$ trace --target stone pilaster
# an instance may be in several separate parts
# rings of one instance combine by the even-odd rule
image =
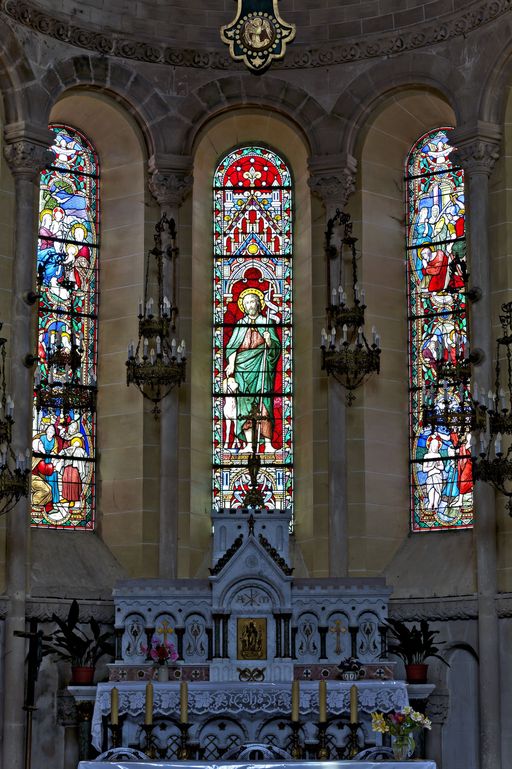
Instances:
[[[481,289],[481,299],[472,306],[472,347],[483,352],[482,363],[474,368],[473,376],[484,391],[493,387],[493,352],[491,292],[491,270],[489,246],[489,177],[499,154],[500,135],[497,127],[480,123],[477,127],[456,129],[451,136],[457,150],[451,156],[464,167],[465,175],[468,249],[472,287]],[[481,769],[501,768],[501,753],[499,635],[496,601],[497,593],[497,554],[495,492],[489,485],[481,482],[476,484],[474,496],[475,510],[475,526],[474,530],[476,559],[478,604],[480,726],[480,743]]]
[[[177,577],[178,507],[178,452],[179,392],[175,387],[161,403],[160,428],[160,496],[159,577],[171,579]],[[179,212],[184,199],[192,189],[191,157],[179,156],[157,158],[153,155],[149,162],[149,190],[160,206],[161,214],[165,213],[176,222],[178,242],[180,237],[179,222]],[[168,275],[165,293],[179,297],[179,269],[176,273],[177,286],[172,285],[172,274]]]
[[[329,572],[331,576],[343,577],[348,575],[348,513],[347,482],[346,411],[344,391],[334,379],[330,378],[328,382],[329,458]],[[335,214],[337,209],[344,211],[349,198],[355,190],[357,162],[352,156],[348,155],[313,156],[309,162],[310,177],[308,182],[311,190],[323,202],[325,210],[325,225]],[[329,258],[330,285],[337,285],[338,281],[340,253],[333,259]],[[330,300],[326,293],[326,307]]]
[[[37,206],[39,195],[39,173],[54,156],[48,149],[50,141],[48,132],[32,137],[14,127],[6,128],[4,153],[15,182],[15,228],[11,318],[12,329],[11,342],[11,375],[10,386],[15,398],[15,423],[13,429],[13,447],[16,455],[31,446],[32,416],[32,371],[24,366],[24,356],[33,350],[34,312],[24,300],[25,293],[34,289],[37,233]],[[24,762],[25,715],[23,710],[25,667],[25,643],[13,635],[15,630],[25,631],[26,597],[29,587],[30,552],[29,547],[30,498],[22,498],[8,515],[6,544],[8,612],[5,625],[4,688],[3,766],[12,769],[22,769]],[[48,144],[42,142],[43,136]]]

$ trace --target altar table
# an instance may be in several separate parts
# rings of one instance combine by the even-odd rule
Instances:
[[[189,705],[189,716],[191,723],[217,715],[230,715],[240,718],[270,717],[274,715],[291,713],[291,683],[249,683],[191,682],[188,689]],[[102,721],[110,712],[111,689],[116,686],[119,693],[119,713],[142,721],[144,716],[146,682],[121,682],[98,683],[91,727],[92,744],[100,751],[102,747]],[[387,712],[401,709],[409,703],[405,681],[371,681],[357,681],[359,711],[366,714],[376,710]],[[154,683],[154,716],[177,716],[179,712],[179,682]],[[350,708],[350,690],[353,682],[329,681],[327,688],[327,711],[331,714],[349,713]],[[300,681],[300,719],[316,719],[318,712],[318,681]],[[191,769],[202,767],[212,767],[213,764],[190,764]],[[343,763],[333,762],[333,768],[342,767]],[[163,763],[154,765],[168,768],[173,765]]]
[[[191,761],[169,762],[123,762],[80,762],[78,769],[437,769],[434,761],[393,761],[372,761],[368,762],[350,761],[287,761],[257,762],[238,761],[226,762],[197,762]]]

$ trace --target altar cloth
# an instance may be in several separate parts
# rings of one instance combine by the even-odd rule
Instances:
[[[287,714],[291,712],[291,683],[248,683],[198,682],[189,684],[188,692],[190,720],[207,716],[218,715],[254,716],[260,714]],[[98,684],[91,728],[92,743],[97,750],[102,750],[102,719],[109,715],[111,690],[115,685],[119,693],[119,714],[142,719],[144,714],[146,682],[109,682]],[[402,710],[408,703],[407,687],[404,681],[371,681],[357,681],[359,711],[369,714],[374,711],[389,712],[393,710]],[[154,682],[154,716],[178,716],[180,706],[179,681],[160,684]],[[353,682],[329,681],[327,688],[327,711],[331,714],[349,713],[350,708],[350,690]],[[300,681],[300,716],[306,718],[315,716],[319,710],[317,681]],[[196,764],[192,766],[210,767],[214,764]]]
[[[218,760],[209,762],[182,761],[168,762],[163,761],[133,762],[122,761],[106,762],[83,761],[79,764],[78,769],[436,769],[436,762],[419,760],[409,761],[276,761],[260,761],[256,762],[240,761],[223,762]]]

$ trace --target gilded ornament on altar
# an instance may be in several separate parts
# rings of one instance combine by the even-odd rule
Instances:
[[[259,660],[266,659],[267,653],[267,643],[266,622],[266,618],[237,618],[237,658],[247,660]]]
[[[220,28],[222,42],[228,44],[231,57],[237,61],[243,61],[249,69],[255,72],[261,72],[269,66],[273,59],[281,59],[285,56],[286,44],[294,40],[296,29],[295,25],[284,22],[279,13],[278,6],[278,0],[238,0],[237,17],[229,24]]]

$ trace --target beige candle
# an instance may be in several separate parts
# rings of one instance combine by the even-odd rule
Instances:
[[[188,723],[188,686],[187,682],[180,682],[180,721],[184,724]]]
[[[153,710],[154,692],[153,685],[150,681],[146,686],[145,712],[145,725],[153,725]]]
[[[119,693],[117,688],[113,687],[111,691],[111,712],[110,719],[112,725],[119,725]]]
[[[291,719],[294,723],[299,721],[299,714],[300,692],[300,686],[299,681],[293,681],[292,684],[291,710]]]
[[[319,680],[319,722],[324,724],[327,720],[327,685],[325,680]]]
[[[355,684],[351,686],[350,693],[350,723],[354,724],[358,722],[358,694],[357,687]]]

